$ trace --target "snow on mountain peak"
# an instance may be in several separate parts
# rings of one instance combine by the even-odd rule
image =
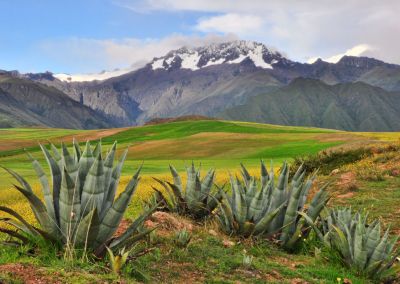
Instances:
[[[272,69],[274,64],[290,62],[278,52],[272,51],[265,46],[264,44],[252,41],[238,40],[229,42],[211,44],[207,46],[192,48],[184,47],[169,52],[165,56],[153,59],[149,64],[153,70],[161,69],[168,70],[181,68],[182,69],[197,70],[214,65],[225,64],[238,64],[248,59],[257,67],[265,69]],[[134,71],[136,69],[130,68],[128,69],[119,69],[112,71],[105,71],[98,74],[53,74],[54,77],[65,82],[86,82],[96,80],[104,80]]]
[[[174,51],[172,51],[163,57],[155,58],[151,63],[152,70],[161,69],[168,70],[175,67],[185,69],[196,70],[213,65],[224,64],[237,64],[247,59],[251,60],[255,66],[265,69],[272,69],[274,64],[286,59],[279,53],[270,51],[264,44],[251,41],[238,40],[240,41],[235,41],[217,44],[212,44],[204,47],[192,48],[184,47]]]

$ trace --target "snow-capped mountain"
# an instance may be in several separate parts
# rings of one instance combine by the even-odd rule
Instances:
[[[272,50],[262,43],[251,41],[238,40],[230,42],[223,43],[194,48],[183,47],[179,49],[171,51],[163,57],[154,58],[150,63],[152,70],[162,69],[166,70],[179,69],[188,69],[193,71],[210,66],[224,64],[238,64],[244,61],[248,61],[256,67],[267,69],[272,69],[275,64],[287,64],[292,62],[281,55],[281,53]],[[99,73],[87,74],[67,74],[63,73],[53,74],[54,77],[64,82],[80,82],[101,81],[126,74],[136,70],[132,68],[126,69],[118,69],[111,71],[103,71]]]
[[[272,51],[263,44],[257,42],[240,40],[242,41],[236,41],[211,45],[197,48],[188,48],[186,47],[173,51],[162,57],[156,58],[150,63],[153,70],[159,69],[163,69],[167,70],[179,68],[184,69],[189,69],[193,71],[210,66],[222,64],[238,64],[246,60],[250,61],[257,67],[265,69],[272,69],[275,64],[284,63],[284,64],[290,62],[277,51]]]
[[[122,70],[115,73],[104,73],[102,77],[94,76],[90,77],[62,75],[54,75],[50,72],[39,74],[16,74],[12,75],[28,79],[57,88],[74,100],[106,116],[108,120],[117,125],[123,126],[143,123],[153,118],[196,114],[214,117],[227,117],[239,120],[250,116],[269,123],[270,119],[262,110],[256,110],[257,103],[263,103],[257,100],[246,108],[236,108],[245,105],[254,97],[262,99],[269,97],[261,95],[272,93],[282,95],[279,91],[297,78],[313,78],[329,85],[363,82],[368,85],[381,88],[388,92],[398,92],[393,98],[400,97],[400,66],[386,63],[372,58],[345,56],[335,64],[318,60],[311,64],[295,62],[286,58],[280,53],[260,43],[248,41],[234,41],[194,48],[185,47],[171,51],[164,56],[156,58],[137,70]],[[306,94],[314,94],[320,100],[331,95],[329,87],[317,89],[321,86],[306,80],[304,84],[291,84],[291,94],[296,94],[296,88],[303,92],[308,86],[317,88],[315,92],[307,91],[303,98],[309,100]],[[279,100],[268,100],[269,111],[276,117],[286,117],[287,112],[300,113],[296,108],[298,104],[288,107],[288,103],[278,103]],[[301,117],[296,120],[281,119],[283,124],[314,125],[309,121],[321,121],[334,118],[325,112],[325,107],[316,107],[315,114],[312,120],[303,121]],[[384,129],[396,129],[384,123],[365,123],[366,127],[358,127],[358,121],[351,129],[375,130]],[[363,98],[359,93],[362,88],[347,88],[345,96]],[[368,89],[372,93],[377,91],[373,88],[363,88],[363,92]],[[396,104],[390,101],[382,109]],[[344,110],[346,102],[336,108]],[[361,101],[352,105],[364,105]],[[382,121],[397,119],[382,118]],[[383,102],[375,102],[379,107]],[[385,113],[394,113],[388,109]],[[360,119],[359,115],[353,119]],[[89,82],[88,79],[97,79]],[[244,111],[249,116],[244,116]]]

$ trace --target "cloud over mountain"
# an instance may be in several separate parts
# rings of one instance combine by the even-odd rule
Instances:
[[[348,49],[363,43],[375,47],[369,51],[368,55],[389,62],[400,63],[400,38],[394,35],[400,34],[400,26],[398,22],[398,16],[400,9],[400,2],[395,0],[373,1],[353,0],[323,1],[314,0],[298,1],[292,0],[284,1],[274,0],[270,1],[256,0],[243,1],[225,0],[220,1],[208,0],[197,1],[193,0],[144,0],[140,1],[120,0],[123,5],[135,11],[145,11],[149,13],[156,11],[179,12],[200,12],[212,14],[199,20],[195,28],[203,31],[234,32],[232,27],[243,25],[242,29],[246,31],[246,39],[257,40],[275,46],[284,47],[292,59],[303,61],[316,56],[328,58],[334,54],[339,54]],[[243,30],[239,27],[235,33],[242,35]]]

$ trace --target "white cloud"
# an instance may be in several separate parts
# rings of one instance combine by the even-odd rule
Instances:
[[[134,70],[134,68],[128,68],[126,69],[118,69],[111,71],[105,71],[98,73],[76,74],[71,75],[71,74],[60,73],[52,75],[62,81],[71,82],[86,82],[96,80],[105,80],[114,77],[122,75]]]
[[[372,47],[366,44],[359,44],[347,50],[343,53],[338,54],[331,56],[327,58],[320,58],[324,61],[332,63],[336,63],[344,56],[360,56],[365,55],[365,53],[369,51],[373,51]],[[321,57],[313,57],[308,60],[308,63],[312,63]]]
[[[235,33],[240,35],[259,30],[263,25],[263,21],[260,17],[252,15],[245,15],[233,13],[217,16],[204,18],[200,18],[195,28],[198,30],[204,32],[216,32],[231,33]]]
[[[222,35],[210,34],[203,36],[193,35],[189,36],[176,34],[159,39],[144,39],[128,38],[121,40],[109,39],[103,40],[79,38],[72,38],[49,40],[41,42],[38,47],[38,51],[51,58],[54,62],[66,67],[69,73],[97,73],[101,70],[113,70],[117,68],[133,70],[143,66],[155,57],[159,57],[164,55],[170,51],[185,46],[192,47],[206,45],[212,43],[229,41],[238,39],[235,35],[229,34]],[[67,70],[51,70],[57,73],[63,73]]]
[[[295,0],[249,0],[243,1],[235,0],[117,0],[123,6],[138,12],[166,11],[168,12],[191,11],[220,14],[218,16],[208,15],[208,18],[199,20],[195,28],[202,31],[211,30],[221,32],[228,30],[248,39],[254,39],[275,46],[289,54],[292,59],[303,61],[317,54],[325,58],[357,45],[361,42],[375,47],[367,52],[369,56],[376,57],[389,62],[400,63],[400,37],[396,36],[400,33],[398,17],[400,10],[400,1],[396,0],[369,1],[361,0],[338,0],[334,1],[306,0],[301,1]],[[263,20],[261,26],[253,29],[247,28],[245,33],[241,33],[240,26],[246,27],[250,18]],[[234,26],[229,24],[225,27],[221,20],[228,19],[233,15],[239,20],[234,24],[239,27],[234,31]]]
[[[400,12],[400,0],[369,1],[367,6],[364,0],[342,0],[332,1],[310,0],[245,0],[113,0],[116,4],[138,12],[152,13],[153,11],[170,13],[192,11],[203,13],[191,28],[193,32],[206,34],[205,36],[174,34],[158,39],[144,39],[130,38],[122,39],[58,38],[41,42],[36,51],[50,58],[57,64],[66,68],[66,70],[51,70],[55,72],[84,73],[96,73],[101,70],[134,69],[142,66],[154,57],[161,56],[173,49],[185,46],[196,46],[241,38],[241,39],[256,40],[275,47],[292,59],[302,61],[318,56],[332,62],[336,61],[344,55],[361,55],[373,57],[389,62],[400,64],[400,44],[398,16]],[[186,23],[181,24],[187,28]]]

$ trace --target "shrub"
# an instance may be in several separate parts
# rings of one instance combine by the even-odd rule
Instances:
[[[314,155],[310,155],[303,157],[296,157],[292,164],[293,168],[297,168],[302,164],[304,169],[307,173],[311,173],[319,169],[322,174],[328,174],[332,172],[332,170],[339,168],[345,165],[353,163],[358,161],[373,154],[370,148],[360,148],[356,149],[343,149],[339,150],[323,151],[319,153]]]
[[[116,275],[120,274],[121,270],[128,260],[129,254],[132,252],[130,251],[125,251],[125,247],[124,247],[119,251],[117,255],[114,255],[113,251],[107,247],[106,248],[108,253],[108,257],[110,262],[111,270],[112,268],[113,273],[118,274]]]
[[[370,159],[366,159],[362,161],[355,164],[349,165],[345,167],[346,169],[354,172],[358,178],[362,180],[373,181],[383,181],[384,179],[384,170],[380,169],[376,163],[375,163]]]

